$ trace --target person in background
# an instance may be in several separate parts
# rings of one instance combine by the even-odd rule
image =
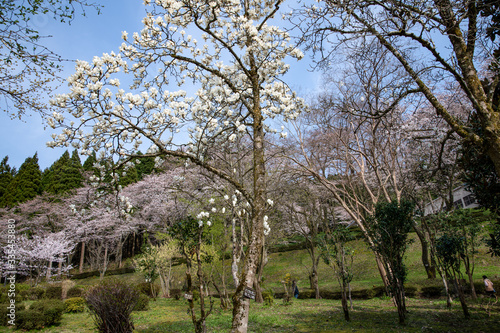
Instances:
[[[485,290],[486,294],[490,297],[495,297],[497,300],[496,291],[492,282],[488,279],[486,275],[483,275],[483,279],[485,286]]]
[[[299,291],[295,280],[293,280],[292,283],[292,288],[294,297],[298,299],[299,293]]]

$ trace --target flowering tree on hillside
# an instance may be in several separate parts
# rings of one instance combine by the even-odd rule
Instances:
[[[247,332],[249,299],[242,299],[243,288],[252,286],[264,232],[265,186],[265,133],[273,131],[263,121],[280,116],[289,119],[297,118],[303,105],[280,79],[290,68],[284,61],[285,57],[302,58],[302,53],[289,43],[289,35],[270,23],[277,13],[282,1],[162,1],[146,1],[149,12],[143,20],[144,29],[130,37],[123,31],[124,42],[118,54],[112,53],[97,57],[91,63],[78,61],[75,73],[68,80],[72,92],[55,97],[53,103],[61,107],[61,113],[56,113],[48,120],[50,125],[62,130],[48,146],[65,146],[71,143],[85,153],[101,150],[113,155],[122,157],[124,162],[137,157],[159,157],[170,155],[186,158],[231,183],[251,205],[251,230],[249,244],[240,283],[233,298],[234,307],[232,330],[236,332]],[[250,188],[244,187],[229,174],[213,166],[211,159],[205,152],[208,146],[229,144],[245,132],[252,138],[253,180]],[[182,86],[188,81],[197,85],[198,91],[189,98],[185,90],[167,91],[172,80]],[[128,93],[120,87],[120,70],[133,76],[133,82]],[[174,137],[182,128],[189,133],[190,141],[181,147],[177,146]],[[151,143],[151,149],[142,156],[135,153],[144,141]],[[199,45],[198,38],[203,39],[203,45]]]

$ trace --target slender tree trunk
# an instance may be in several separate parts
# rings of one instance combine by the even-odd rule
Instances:
[[[63,264],[62,260],[58,262],[58,277],[60,278],[62,275],[62,264]]]
[[[232,256],[231,271],[235,288],[237,288],[239,284],[239,274],[238,265],[241,259],[241,255],[240,246],[237,238],[236,231],[236,220],[232,218]]]
[[[318,262],[319,257],[315,259],[315,255],[313,251],[313,254],[311,258],[313,262],[311,273],[309,278],[310,282],[310,286],[315,292],[315,299],[320,299],[320,292],[319,287],[318,274],[317,270]]]
[[[108,261],[107,263],[108,255],[108,245],[106,245],[105,248],[103,261],[103,265],[101,269],[100,276],[100,280],[102,281],[105,275],[105,273],[107,269]]]
[[[253,84],[253,125],[254,138],[253,143],[253,201],[248,249],[245,258],[241,281],[233,297],[233,310],[232,333],[246,333],[248,329],[248,320],[250,303],[248,299],[242,298],[244,287],[252,287],[263,244],[264,234],[263,222],[265,205],[265,168],[263,120],[260,105],[260,92],[258,72],[255,66],[253,57],[250,54],[249,59],[252,68],[251,72]]]
[[[83,268],[85,255],[85,251],[86,243],[82,241],[80,257],[79,268],[79,273],[83,273]]]
[[[468,319],[470,318],[470,314],[468,310],[468,307],[466,303],[465,296],[462,285],[461,284],[457,277],[455,276],[453,280],[455,287],[457,291],[462,308],[465,318]]]
[[[52,263],[52,261],[49,261],[48,264],[48,268],[46,274],[46,280],[49,281],[51,277]]]
[[[414,224],[414,229],[420,241],[421,245],[422,254],[421,257],[422,262],[427,274],[427,279],[432,279],[436,278],[436,269],[430,259],[429,246],[429,245],[424,233],[415,225]]]

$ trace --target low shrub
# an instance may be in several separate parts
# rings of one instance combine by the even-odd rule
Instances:
[[[15,309],[13,308],[12,310],[8,307],[12,307],[11,303],[3,303],[1,304],[0,305],[0,326],[6,326],[8,325],[8,321],[12,319],[8,316],[11,312],[12,311],[14,315],[15,314],[19,311],[25,310],[25,306],[21,303],[15,303]]]
[[[133,311],[147,311],[149,308],[149,300],[150,300],[148,296],[143,294],[144,293],[140,293],[136,304],[135,305],[133,309]]]
[[[16,311],[16,328],[21,329],[27,330],[31,330],[35,329],[37,330],[42,329],[45,325],[45,321],[44,314],[38,311],[27,309],[29,310]]]
[[[429,298],[436,298],[441,296],[443,291],[443,287],[441,286],[425,286],[427,287],[422,287],[421,292],[422,297]]]
[[[193,301],[198,301],[200,298],[200,294],[199,290],[193,290],[192,295],[193,293]]]
[[[65,308],[65,312],[70,313],[77,313],[84,312],[85,310],[85,304],[86,304],[85,300],[81,297],[73,297],[71,298],[67,298],[64,302]]]
[[[45,325],[48,326],[60,323],[63,314],[65,310],[65,305],[62,300],[52,299],[46,299],[42,300],[32,303],[28,310],[37,311],[42,313],[45,321]]]
[[[181,290],[179,289],[171,289],[170,292],[170,296],[175,299],[177,300],[181,300],[179,299],[181,298],[183,294]]]
[[[62,299],[62,287],[60,286],[48,286],[45,291],[45,298],[50,299]]]
[[[352,298],[359,299],[371,299],[375,297],[375,290],[370,288],[371,289],[365,289],[355,290],[351,292]]]
[[[30,300],[39,300],[45,297],[45,289],[39,286],[37,286],[32,288],[31,288],[25,292],[27,292],[27,298]]]
[[[67,292],[67,297],[70,298],[81,297],[83,293],[83,289],[81,287],[77,286],[72,286]]]
[[[99,332],[106,333],[131,333],[134,327],[132,321],[131,314],[140,296],[140,292],[135,288],[131,287],[120,281],[114,280],[110,280],[93,287],[86,292],[84,296],[97,328]]]
[[[310,299],[315,298],[315,291],[312,289],[302,289],[299,291],[299,295],[298,298],[301,299]]]
[[[405,289],[405,296],[410,297],[415,297],[419,296],[419,288],[416,286],[412,285],[408,285],[404,287]]]
[[[375,286],[372,288],[374,292],[374,297],[382,297],[387,296],[386,294],[386,290],[385,286]]]
[[[142,293],[149,297],[154,297],[153,293],[152,292],[154,291],[156,296],[158,296],[160,291],[160,289],[159,285],[153,284],[153,291],[151,285],[152,284],[145,282],[144,282],[136,285],[136,288]]]
[[[270,291],[265,291],[261,293],[264,301],[264,304],[267,306],[272,306],[274,302],[274,297],[272,292]]]

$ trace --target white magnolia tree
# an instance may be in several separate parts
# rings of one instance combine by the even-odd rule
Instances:
[[[53,102],[61,108],[61,113],[54,113],[48,124],[62,130],[48,146],[67,146],[72,144],[85,154],[95,150],[103,150],[124,160],[147,156],[160,157],[170,155],[186,158],[231,183],[251,205],[251,234],[239,285],[233,299],[234,306],[232,330],[236,332],[247,332],[249,299],[242,299],[243,288],[252,286],[264,234],[264,212],[266,204],[265,185],[265,146],[264,137],[266,132],[277,132],[265,124],[266,119],[280,116],[286,120],[296,118],[303,107],[302,103],[281,79],[290,67],[284,62],[286,57],[301,59],[302,53],[289,43],[289,34],[270,24],[283,1],[251,1],[227,0],[219,1],[169,0],[145,1],[149,12],[143,21],[144,29],[130,37],[123,31],[123,43],[118,54],[112,53],[97,57],[92,62],[78,61],[75,73],[68,80],[71,92],[56,97]],[[206,153],[207,148],[215,144],[228,145],[244,132],[251,136],[253,147],[253,181],[250,187],[243,186],[228,173],[216,168]],[[167,90],[174,81],[181,86],[196,87],[197,91],[189,97],[185,90],[171,91]],[[190,141],[179,147],[174,137],[178,132],[189,134]],[[146,154],[137,156],[138,147],[147,141],[152,147]],[[120,79],[132,76],[133,82],[126,91],[120,86]]]

